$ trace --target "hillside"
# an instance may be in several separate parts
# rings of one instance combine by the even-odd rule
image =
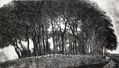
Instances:
[[[1,68],[101,68],[106,67],[104,66],[110,62],[110,59],[108,59],[104,56],[96,55],[95,56],[89,55],[62,55],[54,54],[56,55],[51,54],[53,55],[48,55],[33,57],[22,58],[20,59],[8,61],[0,64]]]

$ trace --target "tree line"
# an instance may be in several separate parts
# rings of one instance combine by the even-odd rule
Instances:
[[[90,3],[89,1],[81,0],[64,0],[56,1],[50,0],[52,1],[13,1],[13,5],[7,5],[1,8],[0,9],[0,35],[1,37],[0,42],[0,47],[2,48],[7,46],[10,44],[14,47],[17,54],[19,58],[31,56],[38,56],[48,54],[52,54],[50,53],[57,54],[93,54],[91,55],[98,54],[103,54],[105,49],[112,49],[110,50],[116,49],[117,45],[117,40],[114,31],[111,27],[113,26],[110,19],[106,14],[106,13],[99,8],[98,7],[96,3]],[[30,49],[30,44],[29,40],[30,38],[33,42],[33,53]],[[53,43],[52,42],[53,49],[50,48],[51,45],[49,41],[52,37]],[[27,47],[26,47],[22,44],[22,40],[27,42]]]

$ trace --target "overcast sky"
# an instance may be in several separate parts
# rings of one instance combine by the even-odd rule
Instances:
[[[118,36],[119,34],[119,27],[118,29],[119,25],[119,6],[118,8],[119,4],[119,0],[90,0],[93,1],[97,2],[97,3],[99,6],[101,8],[108,13],[106,14],[109,15],[113,21],[112,23],[113,23],[115,31],[115,34]],[[14,50],[14,47],[10,46],[9,47],[2,49],[0,49],[0,53],[1,52],[5,53],[5,55],[10,58],[7,59],[12,59],[17,58],[17,56]],[[6,4],[10,3],[12,0],[0,0],[0,7],[1,7]],[[117,49],[118,50],[113,51],[113,53],[119,53],[119,45]],[[119,38],[118,38],[118,42],[119,42]]]

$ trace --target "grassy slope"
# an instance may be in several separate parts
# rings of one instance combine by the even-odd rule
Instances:
[[[96,68],[94,67],[99,68],[97,67],[101,68],[102,67],[98,67],[106,64],[110,61],[103,56],[95,55],[96,56],[86,55],[81,55],[83,56],[79,55],[46,55],[44,56],[31,57],[23,58],[19,59],[5,62],[1,64],[0,65],[2,68],[8,68],[6,67],[11,68],[16,68],[20,67],[24,68],[28,67],[29,68],[80,68],[78,67],[83,68],[93,68],[91,67]]]

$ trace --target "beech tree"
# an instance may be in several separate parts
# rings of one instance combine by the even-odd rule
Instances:
[[[56,53],[69,54],[103,54],[104,50],[107,49],[115,49],[117,46],[117,40],[114,31],[111,27],[113,27],[111,23],[111,21],[109,17],[104,14],[107,14],[103,11],[95,4],[85,0],[70,0],[66,1],[66,0],[57,1],[51,0],[53,1],[13,1],[14,5],[10,6],[10,5],[0,8],[0,33],[2,42],[0,46],[5,47],[9,45],[9,44],[13,45],[20,59],[21,57],[34,56],[38,56],[46,54]],[[30,38],[33,42],[33,52],[31,52],[30,47]],[[27,47],[26,47],[22,44],[22,40],[27,42]],[[52,38],[53,40],[52,45],[51,45],[49,39]],[[51,50],[50,46],[54,47]],[[51,26],[51,30],[49,32],[49,30]]]

